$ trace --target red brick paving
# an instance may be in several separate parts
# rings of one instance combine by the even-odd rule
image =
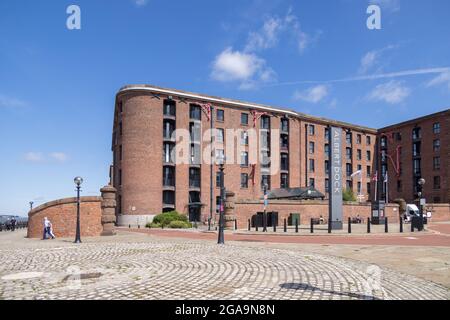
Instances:
[[[233,234],[225,233],[225,241],[265,242],[280,243],[332,244],[359,245],[388,245],[411,246],[450,246],[450,237],[446,235],[442,235],[433,233],[422,233],[416,232],[411,234],[399,235],[375,235],[357,236],[327,235],[323,236],[317,235],[313,236],[309,235],[290,236],[262,234],[260,235]],[[196,232],[172,230],[152,229],[131,229],[119,228],[122,230],[143,233],[156,236],[179,238],[213,240],[217,239],[217,233],[213,232]],[[440,229],[445,230],[450,234],[450,225],[434,225],[430,229],[442,232]]]

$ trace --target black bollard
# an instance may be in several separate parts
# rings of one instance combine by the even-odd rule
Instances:
[[[388,217],[385,217],[385,233],[388,233]]]
[[[367,218],[367,233],[371,233],[371,223],[370,218]]]
[[[248,221],[248,231],[251,231],[251,222],[249,218]]]
[[[310,233],[314,233],[314,229],[313,218],[311,218],[310,223]]]
[[[296,219],[295,232],[298,233],[299,231],[299,223],[298,219]]]
[[[411,232],[414,232],[414,226],[412,216],[410,221],[411,225]]]
[[[238,229],[237,224],[237,220],[234,220],[235,228],[236,231]]]
[[[131,225],[129,223],[129,228],[131,228]]]
[[[273,213],[272,218],[273,232],[276,232],[276,225],[275,216]]]
[[[284,219],[284,231],[286,234],[287,230],[287,221],[288,220]]]
[[[403,233],[403,219],[404,218],[400,217],[400,233]]]
[[[351,219],[349,216],[348,221],[348,232],[350,235],[352,231],[351,228]]]
[[[258,221],[256,221],[255,226],[255,231],[258,232]]]

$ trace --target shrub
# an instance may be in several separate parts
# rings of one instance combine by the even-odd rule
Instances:
[[[357,200],[355,194],[354,194],[352,189],[347,189],[343,191],[343,200],[345,201],[352,202],[356,202]]]
[[[174,229],[184,229],[192,227],[190,226],[192,225],[188,222],[182,221],[171,221],[168,227]]]
[[[161,228],[161,224],[153,222],[152,223],[148,223],[146,224],[146,228]]]
[[[170,212],[162,213],[154,217],[153,222],[152,224],[159,225],[159,227],[163,228],[169,226],[171,222],[177,221],[185,223],[188,223],[188,220],[186,216],[178,213],[177,211],[172,211]]]

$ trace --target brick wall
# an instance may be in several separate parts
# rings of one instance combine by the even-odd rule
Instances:
[[[43,221],[46,216],[50,220],[53,226],[53,231],[56,237],[75,237],[76,225],[76,215],[77,211],[76,198],[66,198],[49,202],[38,207],[29,212],[29,220],[27,238],[42,238],[43,234]],[[102,213],[101,208],[101,197],[81,197],[80,216],[80,226],[81,236],[100,236],[102,230],[101,217]]]
[[[450,204],[428,204],[425,208],[427,212],[431,212],[432,214],[432,221],[435,222],[446,221],[450,221]]]

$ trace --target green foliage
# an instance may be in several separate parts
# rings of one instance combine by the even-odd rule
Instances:
[[[170,212],[162,213],[154,217],[152,225],[157,225],[162,228],[169,226],[171,222],[178,221],[184,223],[185,225],[189,225],[188,220],[186,216],[178,213],[177,211],[172,211]]]
[[[190,228],[192,227],[191,223],[183,221],[171,221],[168,227],[174,229],[183,229]]]
[[[355,195],[352,189],[345,189],[343,192],[343,201],[352,202],[356,202],[357,200]]]
[[[146,228],[161,228],[161,224],[152,222],[153,223],[148,223],[146,224]]]

